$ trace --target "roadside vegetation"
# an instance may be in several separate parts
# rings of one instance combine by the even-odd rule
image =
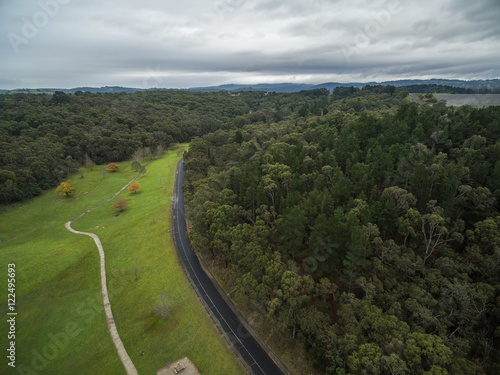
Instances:
[[[201,252],[231,295],[262,329],[263,335],[297,373],[308,373],[308,362],[323,374],[499,374],[500,367],[500,106],[478,109],[468,106],[456,108],[407,104],[404,92],[382,88],[367,90],[343,88],[333,92],[335,100],[321,115],[303,117],[298,111],[271,123],[257,123],[228,131],[221,130],[192,140],[186,159],[186,196],[192,228],[190,235],[193,248]],[[301,347],[308,351],[308,357],[301,356]]]

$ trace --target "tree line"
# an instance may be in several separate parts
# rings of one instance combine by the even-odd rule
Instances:
[[[177,91],[173,92],[154,91],[129,94],[106,94],[78,92],[73,95],[57,92],[53,95],[10,94],[0,96],[0,202],[5,204],[37,196],[42,190],[56,186],[69,174],[82,165],[99,165],[113,161],[120,161],[131,158],[136,149],[146,149],[151,154],[176,142],[184,142],[195,136],[207,133],[220,128],[234,117],[249,112],[248,106],[245,102],[221,93],[203,94]]]
[[[193,137],[213,132],[219,129],[236,129],[246,124],[258,122],[271,122],[289,115],[297,105],[304,106],[304,116],[311,112],[318,113],[328,105],[328,90],[314,90],[289,95],[259,92],[249,92],[233,98],[226,92],[203,93],[186,91],[149,91],[129,93],[112,93],[106,94],[77,91],[73,95],[58,91],[53,94],[12,94],[0,95],[0,203],[5,204],[29,198],[40,194],[42,190],[56,186],[69,174],[81,166],[93,166],[133,158],[137,150],[144,150],[147,157],[176,143],[189,141]]]
[[[500,107],[477,109],[471,107],[447,108],[440,105],[420,107],[405,100],[405,91],[374,87],[366,89],[339,88],[324,99],[323,113],[300,113],[301,106],[314,104],[296,102],[294,109],[273,108],[284,113],[272,122],[258,121],[232,130],[223,128],[192,140],[185,164],[187,212],[192,226],[189,236],[194,248],[212,260],[232,296],[244,310],[256,312],[272,326],[298,340],[307,348],[315,367],[330,374],[500,374]]]

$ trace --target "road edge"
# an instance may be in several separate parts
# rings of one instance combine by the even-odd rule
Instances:
[[[295,375],[286,366],[270,346],[261,338],[257,332],[248,322],[224,290],[200,257],[198,253],[193,250],[193,252],[197,258],[203,270],[210,279],[219,294],[249,333],[267,354],[274,364],[286,375]],[[224,338],[228,346],[235,354],[249,374],[253,374],[253,372],[241,355],[236,349],[217,319],[200,294],[179,256],[174,235],[174,219],[172,219],[169,232],[176,249],[177,260],[181,267],[198,299],[217,328]],[[177,164],[174,186],[174,199],[176,194],[175,189],[178,176],[179,164],[183,161],[182,157]],[[172,216],[174,213],[174,205],[172,205]],[[186,218],[183,219],[187,222]]]

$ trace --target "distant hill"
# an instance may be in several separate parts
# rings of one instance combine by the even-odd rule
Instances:
[[[368,85],[392,85],[398,87],[406,86],[414,92],[421,92],[423,88],[417,86],[426,86],[425,92],[434,86],[437,88],[437,92],[446,92],[445,87],[453,87],[463,89],[456,92],[468,93],[468,90],[491,90],[496,91],[500,90],[500,79],[484,80],[473,80],[469,81],[459,80],[437,79],[430,79],[428,80],[402,80],[378,82],[350,82],[346,83],[330,82],[314,85],[315,84],[292,83],[262,84],[229,84],[214,86],[188,88],[189,91],[209,92],[216,91],[255,91],[278,92],[298,92],[304,90],[309,90],[323,88],[332,91],[337,87],[348,87],[353,86],[358,88],[362,88]],[[46,88],[34,89],[26,89],[4,90],[0,89],[0,93],[42,93],[60,91],[68,93],[74,93],[78,91],[82,91],[96,93],[114,93],[127,92],[146,91],[144,89],[123,87],[119,86],[107,86],[103,87],[80,87],[69,89]],[[176,90],[169,88],[154,88],[146,90]]]
[[[134,88],[130,88],[118,86],[107,86],[98,88],[92,87],[79,87],[71,89],[66,90],[62,90],[60,91],[69,92],[74,92],[72,93],[79,91],[97,93],[95,92],[106,93],[128,92],[134,92],[142,90],[140,89]]]
[[[484,80],[473,80],[469,81],[461,80],[435,79],[430,79],[428,80],[407,80],[387,81],[380,83],[383,85],[392,85],[397,87],[415,85],[427,85],[432,84],[444,86],[448,86],[464,88],[471,89],[500,89],[500,79]]]
[[[270,84],[256,84],[252,85],[244,84],[229,84],[216,86],[202,87],[195,87],[188,89],[191,91],[201,91],[205,92],[218,91],[255,91],[278,92],[296,92],[321,88],[325,88],[331,91],[337,87],[342,86],[350,87],[351,86],[361,88],[367,85],[374,85],[379,83],[374,82],[366,83],[340,83],[330,82],[315,85],[311,84],[284,83]]]
[[[229,84],[216,86],[202,87],[195,87],[188,89],[191,91],[202,91],[206,92],[217,91],[255,91],[278,92],[297,92],[303,90],[309,90],[315,88],[315,85],[307,84],[283,83],[277,84],[256,84],[252,85],[244,84]]]
[[[78,87],[69,89],[55,88],[47,88],[29,89],[25,88],[10,90],[4,90],[0,89],[1,94],[2,93],[54,93],[55,91],[59,91],[67,93],[74,93],[80,91],[84,92],[99,93],[109,93],[132,92],[141,91],[142,89],[117,86],[106,86],[104,87]]]
[[[429,80],[404,80],[377,82],[351,82],[345,83],[331,82],[314,85],[310,84],[281,83],[277,84],[257,84],[253,85],[243,84],[233,84],[205,87],[196,87],[188,89],[194,91],[257,91],[280,92],[297,92],[303,90],[308,90],[320,88],[325,88],[332,92],[337,87],[348,87],[352,86],[358,88],[362,88],[368,85],[392,85],[397,87],[408,86],[416,87],[422,85],[435,85],[439,88],[439,92],[442,92],[444,86],[475,90],[486,89],[500,89],[500,79],[488,80],[479,80],[469,81],[457,80],[435,79]]]

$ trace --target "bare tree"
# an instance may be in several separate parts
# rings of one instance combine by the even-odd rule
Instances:
[[[160,156],[164,154],[164,150],[165,151],[163,146],[162,145],[158,145],[156,150],[156,154]]]
[[[86,154],[84,158],[84,161],[83,166],[87,169],[93,170],[96,164],[94,163],[88,154]]]
[[[139,163],[139,164],[143,162],[142,161],[144,156],[144,150],[143,148],[139,148],[134,152],[132,156],[132,160]]]
[[[165,293],[163,291],[159,296],[153,307],[152,311],[154,315],[158,315],[164,322],[168,317],[169,313],[171,309],[170,307],[170,303]]]
[[[185,151],[186,153],[186,150],[182,144],[178,143],[175,145],[177,149],[177,156],[182,155],[183,155]]]
[[[136,171],[139,171],[142,167],[140,163],[138,161],[134,160],[131,164],[132,169]]]
[[[139,276],[140,268],[136,265],[132,268],[132,272],[133,272],[135,277],[134,281],[138,281],[140,279]]]

